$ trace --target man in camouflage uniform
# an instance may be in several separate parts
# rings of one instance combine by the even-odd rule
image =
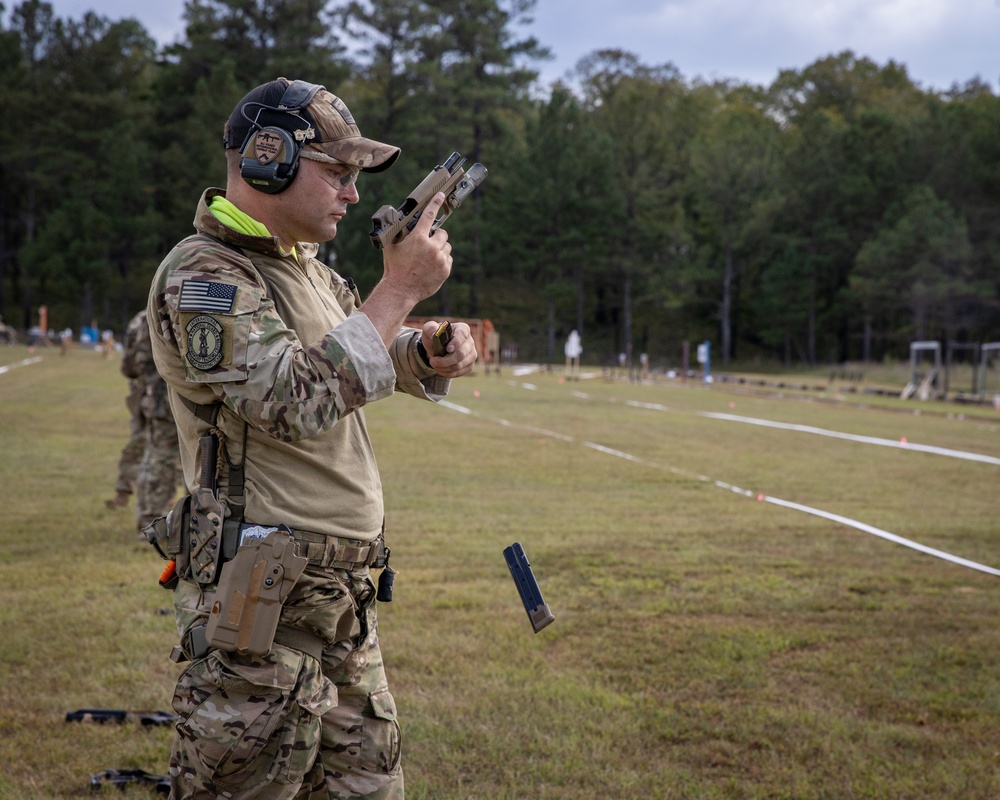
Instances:
[[[145,434],[139,407],[140,393],[137,380],[127,375],[128,383],[128,393],[126,397],[126,405],[130,414],[130,435],[120,454],[118,465],[118,476],[115,488],[115,496],[105,501],[105,506],[112,510],[126,507],[135,489],[139,467],[145,447]],[[125,356],[121,365],[123,374],[125,374]],[[146,318],[144,309],[141,317]]]
[[[137,528],[140,532],[156,518],[167,513],[181,476],[177,432],[169,404],[166,384],[156,370],[146,312],[144,308],[131,319],[126,329],[120,372],[129,380],[129,393],[125,401],[130,413],[130,437],[120,455],[115,497],[104,504],[114,510],[127,505],[129,496],[135,491]]]
[[[417,331],[402,326],[415,304],[438,291],[453,264],[446,231],[429,229],[444,199],[438,192],[407,239],[383,249],[383,277],[363,304],[354,286],[315,258],[319,243],[333,238],[350,205],[358,203],[357,177],[389,168],[400,150],[363,137],[344,102],[320,86],[281,78],[256,88],[241,100],[226,123],[227,190],[207,189],[194,216],[195,233],[168,253],[154,278],[148,305],[157,367],[168,383],[178,429],[186,484],[192,494],[146,534],[176,560],[175,606],[181,642],[174,659],[191,662],[179,678],[172,705],[180,717],[169,769],[174,800],[273,798],[403,798],[399,729],[378,643],[372,570],[385,556],[381,484],[362,407],[399,391],[436,402],[447,393],[450,379],[469,373],[477,355],[468,325],[456,323],[445,355],[431,357],[434,322]],[[245,621],[262,613],[255,595],[227,591],[244,558],[273,543],[292,550],[305,569],[281,598],[278,627],[258,656],[245,646],[221,643],[211,626],[231,619],[220,603],[232,598],[243,637]],[[252,573],[264,594],[267,573]]]

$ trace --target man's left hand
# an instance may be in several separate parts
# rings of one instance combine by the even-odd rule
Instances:
[[[447,378],[458,378],[471,372],[478,355],[469,325],[461,322],[451,323],[452,336],[446,347],[446,355],[429,357],[429,365],[439,376]],[[422,342],[427,353],[433,353],[433,336],[441,323],[429,320],[422,328]]]

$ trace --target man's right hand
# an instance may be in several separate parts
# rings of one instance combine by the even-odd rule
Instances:
[[[399,243],[386,246],[383,250],[383,277],[360,309],[370,318],[388,348],[415,305],[438,291],[450,274],[453,262],[452,250],[447,231],[440,229],[432,232],[431,227],[445,199],[444,193],[438,192],[428,203],[412,232]]]
[[[383,266],[384,272],[382,281],[395,285],[414,296],[413,305],[431,296],[438,291],[450,274],[452,263],[452,247],[448,240],[448,232],[442,229],[431,232],[431,227],[445,199],[444,194],[439,192],[428,203],[412,232],[399,243],[387,246],[384,250]]]

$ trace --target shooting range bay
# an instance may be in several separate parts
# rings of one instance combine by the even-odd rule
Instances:
[[[401,714],[408,798],[746,798],[995,797],[1000,791],[994,744],[1000,717],[1000,686],[993,668],[1000,656],[996,486],[1000,477],[1000,415],[993,408],[866,398],[838,393],[761,390],[725,383],[611,380],[599,372],[564,382],[559,368],[551,372],[482,374],[458,381],[444,408],[397,397],[366,412],[386,486],[387,529],[396,573],[394,603],[379,608],[387,668]],[[9,522],[0,531],[0,708],[0,798],[79,797],[93,774],[113,769],[165,774],[170,727],[65,722],[66,712],[78,708],[168,709],[178,666],[166,659],[175,637],[169,595],[156,585],[162,562],[131,533],[131,518],[102,506],[128,422],[117,362],[85,350],[29,356],[21,346],[0,349],[0,470]],[[534,634],[502,554],[510,542],[522,542],[555,621]]]
[[[980,564],[923,545],[847,517],[749,490],[703,475],[693,475],[689,476],[710,483],[720,488],[763,502],[768,502],[829,519],[924,553],[993,575],[1000,576],[1000,569]],[[710,412],[693,412],[707,418],[740,422],[785,430],[805,432],[867,444],[903,448],[913,452],[930,453],[1000,466],[1000,458],[991,456],[908,442],[905,436],[899,441],[826,430],[814,427]],[[592,442],[584,441],[583,446],[636,463],[655,467],[661,466],[642,458]],[[624,402],[628,406],[670,412],[669,408],[660,404],[630,400]],[[542,429],[530,429],[566,442],[574,442],[573,437]],[[470,409],[444,401],[445,406],[465,414],[475,413]],[[585,400],[591,399],[590,395],[574,391],[571,396]],[[671,466],[666,469],[676,474],[684,474],[684,470]],[[507,419],[495,419],[498,423],[507,426],[512,425]],[[535,384],[521,384],[522,388],[536,390]]]

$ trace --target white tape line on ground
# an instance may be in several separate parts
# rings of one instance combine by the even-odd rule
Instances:
[[[1000,570],[930,547],[856,520],[801,504],[758,493],[757,499],[776,505],[830,520],[955,564],[996,576],[1000,576]],[[585,440],[582,445],[596,451],[635,463],[660,468],[664,467],[626,452]],[[506,419],[482,417],[506,427],[513,427],[548,436],[570,443],[575,442],[572,437],[543,429],[514,423]],[[731,484],[699,474],[697,480],[712,483],[719,488],[750,498],[756,497],[753,492]],[[441,400],[440,405],[463,414],[480,417],[481,415],[465,407]],[[671,473],[692,476],[689,472],[673,467],[667,467]]]
[[[960,565],[1000,577],[1000,570],[971,561],[921,544],[867,524],[846,517],[777,498],[764,495],[763,500],[773,504],[792,509],[797,510],[843,524],[887,540]]]
[[[642,459],[627,453],[607,447],[589,441],[583,442],[583,446],[594,449],[600,452],[618,457],[636,463],[645,464],[646,462]]]
[[[974,453],[933,446],[867,436],[850,434],[811,426],[780,422],[715,412],[696,412],[698,416],[780,429],[820,435],[862,443],[928,453],[1000,466],[1000,458]]]
[[[639,401],[626,401],[626,405],[633,407],[666,412],[671,412],[670,408],[661,404],[641,402]]]
[[[932,454],[995,465],[1000,465],[1000,458],[976,453],[889,439],[851,434],[810,426],[791,423],[787,423],[716,412],[693,412],[698,416],[726,421],[730,421],[792,431],[808,433],[862,443]],[[671,412],[670,408],[661,404],[636,401],[626,401],[626,405],[632,407],[665,412]],[[590,399],[588,395],[573,393],[579,399]]]
[[[549,430],[512,422],[508,420],[500,418],[493,418],[490,420],[503,426],[517,428],[533,433],[546,436],[571,443],[575,440],[572,437]],[[466,407],[455,404],[445,400],[441,400],[439,405],[454,411],[470,416],[481,417],[479,413]]]
[[[799,511],[830,520],[879,537],[889,541],[953,563],[996,576],[1000,576],[1000,570],[930,547],[856,520],[850,518],[797,503],[765,495],[758,495],[758,499],[786,508]],[[712,483],[719,488],[750,498],[755,497],[753,492],[725,482],[708,478],[704,476],[698,476],[699,480]],[[584,445],[605,453],[638,463],[650,464],[644,460],[627,453],[585,441]]]
[[[0,366],[0,374],[3,374],[15,368],[34,364],[42,361],[42,356],[35,356],[35,357],[22,360],[22,361],[13,363],[5,366]]]
[[[441,400],[438,405],[466,415],[471,415],[478,416],[472,410],[466,407],[458,405],[446,400]]]

